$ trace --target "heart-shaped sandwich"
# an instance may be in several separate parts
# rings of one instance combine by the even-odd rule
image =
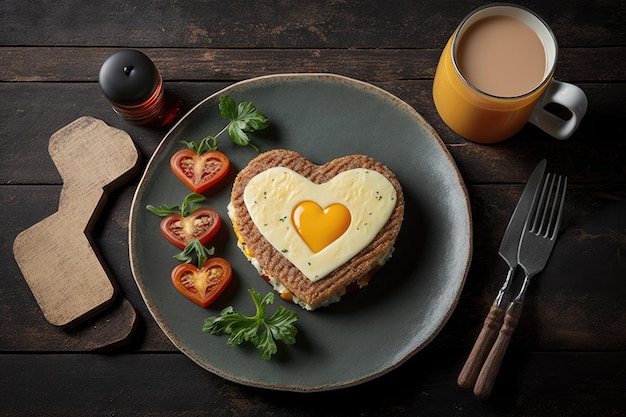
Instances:
[[[404,199],[401,186],[395,176],[385,165],[373,158],[363,155],[352,155],[339,158],[322,165],[316,165],[296,152],[280,149],[263,153],[251,161],[238,175],[233,184],[229,213],[237,236],[239,246],[261,275],[285,299],[291,300],[309,311],[339,300],[346,292],[367,285],[371,277],[390,257],[403,220],[404,210]]]

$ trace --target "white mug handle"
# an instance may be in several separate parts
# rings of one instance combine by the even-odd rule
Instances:
[[[578,127],[587,110],[588,104],[587,98],[583,90],[574,85],[553,79],[543,95],[535,107],[530,117],[529,122],[535,125],[550,135],[558,139],[566,139],[570,137]],[[551,103],[556,103],[568,109],[571,113],[571,117],[567,121],[546,110],[545,106]]]

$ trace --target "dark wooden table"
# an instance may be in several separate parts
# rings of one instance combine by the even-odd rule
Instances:
[[[498,145],[486,146],[467,142],[447,128],[436,113],[431,96],[432,80],[441,49],[462,17],[483,2],[343,1],[166,1],[32,2],[4,0],[0,7],[0,255],[0,414],[65,416],[106,415],[195,416],[432,416],[626,416],[626,136],[623,129],[626,112],[626,1],[521,1],[542,16],[552,27],[561,46],[556,78],[581,85],[589,97],[589,110],[578,132],[568,141],[557,141],[529,125],[514,137]],[[413,106],[438,132],[456,162],[468,188],[473,217],[474,251],[471,268],[457,307],[442,331],[429,345],[397,369],[371,382],[337,391],[304,394],[266,390],[238,385],[205,371],[175,349],[148,312],[132,276],[128,256],[128,216],[137,178],[113,192],[94,231],[94,239],[121,292],[138,314],[138,327],[129,339],[104,352],[95,351],[92,337],[105,322],[92,322],[69,333],[50,325],[44,318],[13,257],[12,246],[17,234],[56,211],[62,182],[46,149],[51,134],[83,115],[93,116],[129,133],[140,151],[143,167],[167,130],[133,126],[118,117],[104,99],[97,82],[100,63],[114,50],[128,47],[141,50],[152,57],[165,79],[165,88],[188,108],[222,88],[240,80],[268,74],[298,72],[329,72],[363,80],[384,88]],[[481,401],[455,385],[457,376],[507,269],[497,252],[502,234],[531,169],[545,157],[553,170],[569,175],[570,185],[561,235],[547,269],[531,286],[523,315],[490,400]]]

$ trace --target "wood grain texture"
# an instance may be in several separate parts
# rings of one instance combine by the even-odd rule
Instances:
[[[116,293],[116,286],[90,241],[90,233],[97,219],[107,192],[124,182],[135,171],[139,157],[131,138],[124,132],[105,125],[102,121],[89,117],[82,117],[52,135],[49,144],[49,152],[63,180],[58,208],[56,212],[18,234],[14,242],[13,250],[15,258],[46,319],[52,324],[62,327],[71,327],[101,312],[113,303]],[[98,146],[85,147],[85,141],[97,142]]]
[[[499,374],[500,368],[505,356],[513,334],[516,327],[519,322],[523,308],[523,302],[513,301],[506,310],[503,324],[495,341],[477,377],[473,391],[474,395],[483,400],[487,400],[491,394],[495,381]]]
[[[268,416],[287,417],[297,416],[318,417],[363,416],[369,417],[388,416],[430,417],[434,416],[483,417],[509,416],[516,417],[541,416],[559,417],[578,416],[622,416],[626,411],[623,399],[623,381],[626,376],[623,353],[614,352],[510,352],[511,361],[503,366],[501,375],[502,383],[495,387],[490,402],[478,401],[470,392],[456,387],[455,378],[464,357],[452,351],[443,355],[432,349],[426,349],[397,370],[365,385],[335,391],[305,394],[262,390],[222,381],[219,377],[206,372],[183,355],[163,354],[78,355],[48,354],[21,355],[7,354],[0,356],[0,366],[12,379],[0,378],[0,415],[15,415],[18,409],[22,415],[43,415],[55,417],[126,415],[175,416],[197,416],[202,415],[244,417]],[[569,372],[566,379],[562,373],[566,368]]]
[[[505,308],[493,303],[486,318],[467,359],[457,378],[457,383],[461,388],[468,389],[473,389],[475,383],[486,359],[497,337],[503,322],[505,313]]]
[[[186,47],[239,48],[300,48],[304,46],[323,48],[440,48],[461,20],[482,3],[457,0],[447,1],[443,4],[402,0],[391,3],[350,1],[335,2],[313,1],[303,3],[280,0],[236,0],[225,2],[217,0],[194,2],[147,1],[128,3],[117,1],[86,3],[79,0],[69,0],[56,5],[34,3],[17,0],[4,0],[0,9],[0,38],[5,45],[84,46]],[[623,23],[626,7],[625,3],[608,0],[566,3],[552,0],[544,2],[523,1],[519,3],[534,9],[551,26],[561,46],[566,47],[573,45],[602,46],[624,45],[626,30]]]
[[[141,48],[143,52],[151,58],[159,69],[165,81],[236,81],[261,75],[280,73],[325,72],[346,75],[366,81],[413,80],[430,79],[434,76],[441,49],[400,49],[396,48],[372,49],[216,49],[202,48],[187,49],[165,48]],[[97,82],[99,67],[116,48],[38,47],[0,47],[0,81],[15,82],[56,82],[60,81],[87,82]],[[626,78],[626,68],[618,65],[613,66],[604,64],[623,59],[626,55],[626,47],[603,47],[599,48],[562,48],[560,52],[556,77],[571,82],[617,81]],[[74,70],[67,71],[68,66]]]

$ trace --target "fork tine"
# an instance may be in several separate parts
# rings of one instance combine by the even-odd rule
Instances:
[[[533,210],[529,231],[539,236],[546,238],[554,239],[559,229],[567,182],[567,177],[557,176],[549,173],[546,177],[539,200]],[[555,213],[557,217],[553,223]]]
[[[560,175],[556,184],[556,190],[554,193],[554,202],[550,205],[552,209],[550,212],[550,217],[545,224],[546,228],[546,231],[542,237],[547,238],[550,234],[550,227],[552,224],[552,220],[554,217],[554,212],[558,204],[557,200],[559,197],[559,192],[561,188],[561,177]],[[554,181],[555,177],[552,177],[552,184],[550,184],[550,193],[552,193],[552,188],[554,185]],[[548,206],[546,204],[546,211],[548,210]],[[553,194],[548,194],[551,196]],[[545,218],[545,213],[544,216]]]
[[[536,204],[533,205],[532,210],[532,217],[533,221],[528,223],[532,225],[530,226],[529,231],[538,234],[543,223],[543,218],[539,221],[540,214],[544,211],[544,207],[548,205],[545,202],[547,185],[550,179],[550,173],[548,173],[541,188],[541,192],[540,197]]]
[[[566,178],[562,184],[563,177],[559,176],[556,182],[556,189],[552,195],[552,190],[555,184],[555,177],[553,176],[544,211],[544,214],[542,220],[542,225],[538,233],[541,233],[543,229],[545,231],[542,236],[544,238],[555,239],[560,223],[560,211],[561,213],[565,192]],[[554,214],[557,209],[558,206],[557,220],[553,223]],[[549,219],[545,220],[546,215],[549,208],[551,209]],[[561,201],[559,203],[559,196]]]
[[[547,212],[551,205],[550,199],[552,196],[552,191],[554,186],[555,180],[554,174],[552,176],[549,187],[546,193],[545,186],[542,192],[542,200],[544,200],[544,192],[545,194],[545,199],[543,207],[541,205],[538,207],[542,207],[542,211],[541,221],[536,232],[537,234],[541,234],[545,226],[546,230],[546,234],[550,223],[546,223],[546,218]],[[550,178],[550,173],[546,177],[546,186]]]
[[[559,206],[556,219],[552,233],[549,239],[555,239],[560,227],[561,222],[561,218],[563,210],[567,185],[567,176],[563,177],[559,176],[559,187],[561,184],[561,177],[563,180]],[[558,199],[560,188],[557,188],[556,196],[555,201]],[[556,204],[554,204],[553,212],[555,207],[556,209]]]

